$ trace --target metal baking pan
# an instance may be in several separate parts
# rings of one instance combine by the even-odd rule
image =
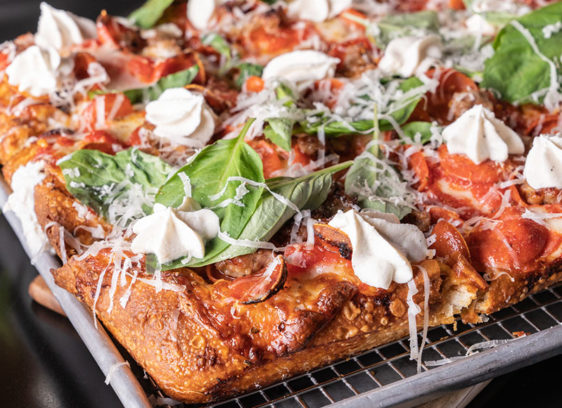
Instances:
[[[447,392],[472,385],[562,353],[562,285],[534,295],[515,305],[492,315],[487,323],[476,325],[465,325],[459,322],[455,332],[450,324],[428,330],[428,342],[423,352],[422,373],[417,373],[415,361],[409,360],[409,351],[406,339],[381,346],[351,358],[250,393],[213,405],[222,408],[244,408],[265,406],[314,408],[332,404],[337,407],[410,407],[435,398]],[[33,259],[33,263],[52,291],[74,327],[105,375],[111,374],[109,383],[126,408],[146,408],[151,406],[146,393],[101,325],[95,326],[92,313],[72,295],[54,284],[50,269],[59,267],[60,263],[54,255],[44,253]],[[20,223],[14,213],[8,212],[5,216],[28,254]],[[498,344],[492,348],[466,357],[471,345],[491,341]],[[3,180],[0,184],[0,207],[4,205],[10,190]],[[435,362],[452,361],[444,365],[435,366]]]
[[[101,325],[95,325],[92,313],[72,295],[55,284],[51,273],[51,269],[60,267],[60,261],[53,255],[45,252],[33,258],[32,263],[44,279],[46,283],[57,299],[68,318],[105,375],[108,376],[109,383],[113,388],[121,401],[126,408],[147,408],[152,407],[144,391],[121,355]],[[6,212],[4,215],[20,241],[28,256],[30,255],[19,220],[13,212]],[[0,208],[3,208],[7,200],[10,190],[5,181],[0,180]]]

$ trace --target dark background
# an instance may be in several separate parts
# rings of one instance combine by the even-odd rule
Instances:
[[[27,294],[27,288],[36,273],[4,218],[0,216],[0,407],[13,408],[60,408],[119,407],[120,403],[110,387],[104,384],[104,376],[68,321],[34,303]],[[562,367],[562,355],[502,377],[495,380],[470,404],[468,408],[491,407],[562,407],[562,393],[560,389],[560,371]],[[39,11],[39,1],[16,0],[12,1],[0,0],[0,42],[29,31],[35,32]],[[115,0],[109,1],[78,0],[50,0],[52,6],[72,11],[80,15],[94,19],[104,7],[112,15],[127,15],[140,1]]]

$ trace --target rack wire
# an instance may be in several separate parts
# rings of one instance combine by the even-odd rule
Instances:
[[[268,407],[285,408],[289,407],[316,408],[337,403],[344,405],[354,397],[371,396],[418,374],[416,361],[409,360],[408,339],[403,339],[392,343],[380,346],[356,356],[247,394],[213,405],[216,408],[249,408]],[[531,296],[516,304],[491,315],[487,322],[479,324],[464,324],[458,320],[455,328],[453,324],[434,327],[428,331],[427,344],[423,351],[422,373],[438,368],[432,362],[458,361],[461,366],[470,347],[479,343],[496,340],[503,341],[526,337],[531,338],[554,327],[562,325],[562,284]],[[503,367],[496,366],[496,373],[517,368],[513,361],[507,361]],[[558,335],[559,352],[562,352],[562,339]],[[545,357],[528,358],[529,363]],[[528,350],[530,357],[534,350]],[[474,377],[472,383],[479,382]],[[446,364],[443,370],[452,364]],[[470,385],[465,379],[465,386]],[[509,348],[511,344],[504,344]]]

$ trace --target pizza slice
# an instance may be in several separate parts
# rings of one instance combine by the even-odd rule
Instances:
[[[508,2],[499,10],[484,2],[430,2],[294,1],[276,4],[260,1],[199,2],[147,2],[126,20],[102,13],[95,23],[44,4],[37,34],[22,36],[0,47],[1,170],[13,189],[6,208],[20,216],[31,253],[52,249],[63,262],[53,273],[56,283],[81,300],[169,396],[190,403],[206,403],[255,389],[409,335],[411,356],[419,365],[428,327],[461,320],[472,323],[562,280],[562,152],[558,74],[561,38],[562,2],[546,6]]]

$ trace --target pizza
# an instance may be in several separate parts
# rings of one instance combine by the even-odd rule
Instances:
[[[42,3],[37,31],[0,45],[0,163],[12,192],[4,209],[19,216],[31,254],[53,251],[63,265],[52,272],[57,284],[82,301],[169,397],[188,403],[205,403],[252,390],[409,335],[411,356],[419,365],[428,327],[456,321],[479,323],[492,314],[562,280],[562,167],[561,106],[562,4],[545,1],[416,0],[400,1],[348,0],[239,1],[151,0],[124,19],[103,11],[95,22]]]

